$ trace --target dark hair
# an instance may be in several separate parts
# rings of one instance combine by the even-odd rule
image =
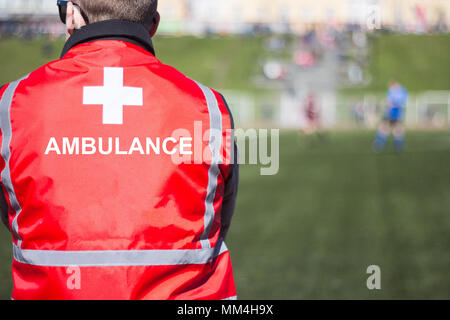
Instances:
[[[157,10],[158,0],[78,0],[78,2],[89,18],[90,23],[113,19],[119,19],[139,23],[147,27],[151,26]]]

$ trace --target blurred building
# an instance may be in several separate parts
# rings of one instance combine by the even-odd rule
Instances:
[[[447,31],[450,24],[450,0],[299,0],[185,0],[159,0],[159,6],[162,17],[161,31],[168,33],[200,33],[209,32],[240,33],[251,32],[258,28],[265,28],[277,32],[292,32],[299,33],[314,26],[323,25],[332,25],[338,28],[350,25],[359,25],[365,28],[385,28],[411,32],[424,32],[434,30]],[[0,21],[39,21],[45,19],[57,19],[57,9],[55,0],[0,0]]]
[[[54,18],[57,16],[58,12],[57,8],[56,1],[52,0],[0,0],[0,20],[16,20],[31,19]]]
[[[332,25],[336,27],[344,27],[350,25],[359,25],[367,29],[380,28],[385,28],[411,32],[420,32],[434,30],[439,26],[445,32],[450,24],[450,1],[446,0],[307,0],[226,0],[161,0],[159,5],[163,20],[163,30],[189,33],[207,29],[216,32],[244,32],[257,25],[269,27],[273,31],[284,31],[301,32],[313,26],[322,25]]]
[[[57,37],[65,33],[65,28],[59,21],[56,1],[52,0],[0,0],[0,37],[5,36],[18,36],[27,38],[31,38],[35,36],[47,35],[53,37]]]

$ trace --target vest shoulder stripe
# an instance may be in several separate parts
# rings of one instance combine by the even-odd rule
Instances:
[[[210,119],[210,130],[209,145],[212,155],[211,164],[208,173],[208,180],[207,193],[205,201],[204,224],[204,230],[201,237],[202,248],[210,248],[209,236],[214,220],[215,211],[214,208],[214,202],[217,186],[217,180],[220,173],[219,165],[221,162],[222,134],[222,116],[217,99],[212,90],[197,82],[197,84],[203,92],[207,103]],[[216,137],[219,133],[221,137]]]
[[[15,92],[21,81],[27,78],[29,76],[26,76],[12,83],[7,87],[0,100],[0,127],[2,135],[1,155],[5,163],[5,165],[1,173],[1,180],[5,189],[9,196],[11,206],[14,210],[15,214],[12,224],[12,229],[18,240],[18,244],[20,247],[22,241],[19,235],[18,221],[18,217],[21,211],[21,207],[17,199],[12,181],[9,163],[11,155],[10,145],[12,138],[11,115],[11,105]]]

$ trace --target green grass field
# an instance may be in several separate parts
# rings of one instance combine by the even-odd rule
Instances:
[[[450,236],[450,183],[450,132],[409,132],[406,153],[399,155],[394,153],[374,154],[370,149],[373,134],[369,132],[332,132],[322,144],[300,140],[297,134],[286,132],[281,135],[280,172],[275,176],[260,176],[258,167],[242,165],[239,198],[234,220],[227,242],[232,255],[238,292],[241,299],[346,299],[350,298],[379,299],[413,299],[450,298]],[[11,290],[10,278],[11,248],[9,234],[1,227],[0,238],[0,298],[8,298]],[[378,264],[381,268],[381,290],[370,291],[366,287],[366,267]]]
[[[157,56],[162,62],[175,66],[192,78],[200,81],[212,87],[222,89],[232,89],[244,91],[253,91],[257,90],[252,83],[251,78],[262,73],[260,64],[271,54],[264,48],[265,37],[220,37],[200,38],[185,36],[187,37],[158,37],[154,40]],[[388,80],[393,77],[405,84],[409,91],[440,90],[450,90],[450,55],[450,34],[443,35],[380,35],[371,37],[371,58],[369,68],[372,80],[369,86],[355,91],[385,92]],[[64,44],[62,40],[50,42],[43,40],[26,41],[17,39],[0,39],[0,84],[13,81],[50,60],[57,59]],[[289,57],[289,51],[285,50],[277,55],[284,58]]]
[[[309,147],[298,143],[297,134],[282,135],[280,173],[274,177],[260,177],[255,167],[242,169],[241,191],[233,229],[229,240],[241,298],[283,299],[412,298],[450,298],[449,254],[450,206],[450,133],[409,133],[407,151],[401,155],[390,153],[377,155],[370,151],[372,133],[331,133],[326,144]],[[371,264],[380,265],[382,272],[382,291],[369,291],[366,287],[366,268]]]
[[[372,77],[372,82],[365,90],[377,92],[383,91],[391,78],[395,78],[407,87],[409,91],[438,90],[450,90],[450,57],[448,53],[450,52],[450,34],[436,35],[395,35],[384,35],[371,38],[371,60],[369,71]]]
[[[264,49],[264,37],[213,37],[206,39],[185,36],[177,38],[171,37],[157,37],[154,41],[157,57],[164,63],[177,67],[190,77],[202,81],[212,87],[219,88],[236,89],[250,91],[255,89],[251,84],[251,77],[259,72],[259,62],[264,60],[268,53]],[[27,41],[19,39],[0,39],[0,84],[11,82],[35,69],[49,61],[59,58],[64,42],[60,40],[50,42],[43,39],[38,39]],[[239,54],[235,53],[239,50]]]

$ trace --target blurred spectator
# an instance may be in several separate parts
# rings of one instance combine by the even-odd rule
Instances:
[[[305,113],[306,124],[304,128],[304,134],[311,135],[315,133],[320,133],[320,110],[317,103],[316,97],[314,93],[309,93],[304,103],[303,109],[304,115]]]
[[[364,107],[362,102],[358,100],[353,105],[351,110],[352,116],[357,126],[363,126],[365,122],[365,116]]]

